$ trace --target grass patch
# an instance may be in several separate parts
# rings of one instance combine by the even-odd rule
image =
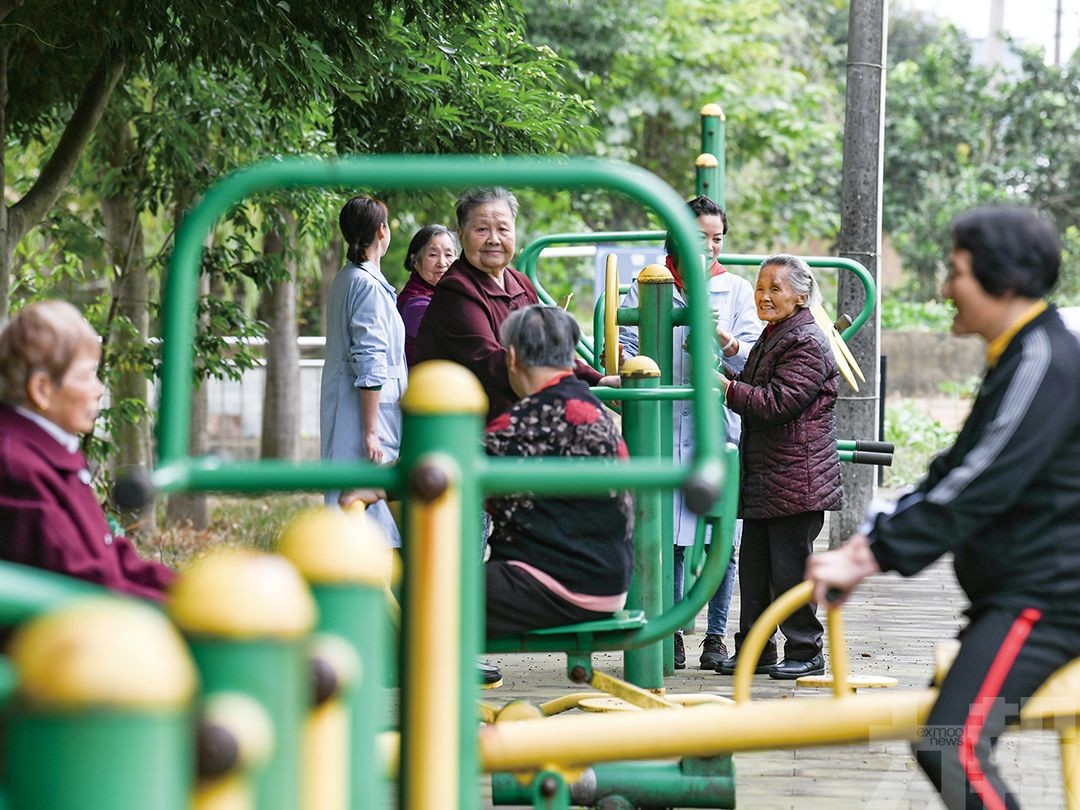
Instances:
[[[938,421],[927,414],[925,405],[914,399],[899,399],[886,402],[885,429],[885,440],[895,445],[893,466],[885,468],[883,482],[886,487],[900,487],[912,484],[923,477],[932,458],[950,446],[955,440],[957,432],[946,428]]]
[[[138,545],[142,554],[179,570],[186,568],[194,559],[215,548],[242,547],[265,551],[272,549],[281,530],[296,514],[307,508],[323,505],[322,494],[298,494],[280,493],[255,497],[209,496],[210,524],[206,530],[196,530],[188,526],[166,526],[163,504],[159,504],[158,523],[163,527],[154,536],[140,541]]]

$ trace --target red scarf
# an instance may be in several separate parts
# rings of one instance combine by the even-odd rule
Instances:
[[[665,257],[665,265],[672,274],[676,286],[680,292],[685,292],[685,286],[681,275],[677,268],[673,258],[670,254]],[[719,276],[727,270],[714,259],[710,268],[709,277]]]

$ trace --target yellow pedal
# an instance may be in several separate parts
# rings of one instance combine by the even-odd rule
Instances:
[[[898,685],[897,679],[889,676],[849,676],[847,682],[851,690],[864,689],[892,688]],[[830,675],[810,675],[796,679],[796,685],[800,687],[826,689],[832,689],[834,681]]]
[[[619,698],[611,696],[600,697],[584,698],[578,704],[579,708],[585,711],[597,713],[620,712],[630,712],[645,711],[645,710]]]

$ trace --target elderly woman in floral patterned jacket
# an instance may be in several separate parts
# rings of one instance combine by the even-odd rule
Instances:
[[[526,630],[605,618],[624,607],[632,563],[633,504],[629,492],[615,492],[589,497],[559,496],[539,497],[526,493],[488,500],[487,509],[492,514],[491,555],[485,567],[487,594],[487,636],[493,638]],[[574,353],[580,332],[572,316],[560,309],[534,305],[509,315],[501,329],[501,343],[506,347],[509,381],[521,400],[487,426],[485,442],[489,456],[590,456],[618,459],[628,455],[617,427],[584,382],[574,375]]]
[[[840,470],[836,444],[834,406],[838,391],[839,370],[826,337],[817,326],[809,307],[820,297],[816,281],[805,260],[781,253],[763,261],[755,287],[756,312],[768,324],[751,351],[741,372],[731,381],[724,380],[727,407],[742,417],[740,511],[744,526],[739,565],[741,603],[739,632],[735,635],[736,651],[757,618],[774,598],[802,580],[813,543],[823,525],[825,511],[840,509],[842,494]],[[784,661],[778,665],[775,643],[770,639],[755,669],[779,680],[823,673],[822,626],[816,615],[816,605],[810,604],[796,611],[779,625],[786,640]],[[717,665],[718,673],[732,674],[738,651]]]

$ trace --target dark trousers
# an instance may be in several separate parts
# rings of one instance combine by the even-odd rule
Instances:
[[[816,511],[777,518],[761,519],[744,519],[739,561],[740,607],[740,626],[735,638],[736,650],[755,622],[775,598],[805,579],[806,564],[814,542],[823,525],[824,512]],[[811,603],[796,611],[779,625],[786,640],[784,655],[787,660],[807,661],[817,655],[822,649],[823,628],[816,616],[816,603]],[[761,662],[770,663],[776,660],[776,641],[771,638],[762,653]]]
[[[486,636],[490,639],[541,628],[552,627],[609,618],[612,614],[589,611],[569,603],[555,595],[524,570],[501,561],[489,561],[484,565],[486,584]]]
[[[980,614],[961,632],[961,648],[941,687],[938,699],[913,749],[920,766],[938,790],[949,810],[985,808],[1019,808],[1018,802],[1003,783],[990,755],[1006,724],[1015,721],[1025,700],[1056,670],[1080,655],[1080,629],[1042,621],[1039,611],[1031,608],[1010,610],[996,609]]]

